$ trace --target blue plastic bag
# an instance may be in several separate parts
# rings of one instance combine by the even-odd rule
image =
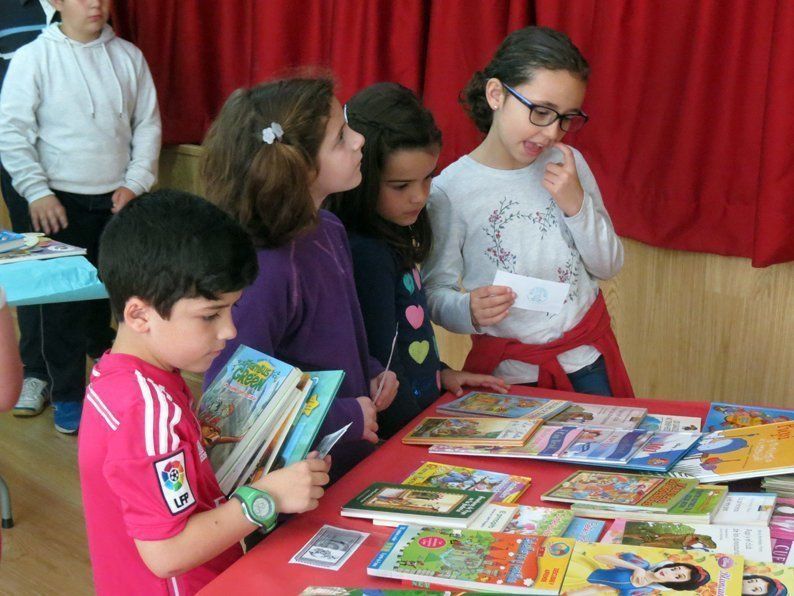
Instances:
[[[72,256],[41,260],[26,261],[0,265],[0,286],[4,286],[9,306],[18,306],[108,298],[103,284],[99,281],[96,268],[83,256]]]

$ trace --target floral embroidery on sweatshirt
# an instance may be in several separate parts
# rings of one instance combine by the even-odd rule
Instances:
[[[488,219],[488,224],[482,227],[483,231],[490,240],[490,244],[485,251],[488,258],[496,264],[497,268],[514,273],[517,260],[517,256],[503,245],[502,233],[510,222],[523,219],[531,221],[533,216],[514,209],[518,202],[504,197],[499,203],[498,208],[493,210]]]

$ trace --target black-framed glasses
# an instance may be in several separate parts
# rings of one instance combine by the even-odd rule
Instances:
[[[502,86],[517,100],[529,109],[529,119],[532,124],[541,127],[549,126],[559,120],[561,129],[566,132],[575,132],[581,129],[585,125],[589,118],[585,113],[580,111],[573,114],[562,114],[552,108],[536,104],[532,102],[508,85],[502,82]]]

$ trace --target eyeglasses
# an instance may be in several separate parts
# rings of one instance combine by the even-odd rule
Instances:
[[[529,109],[529,120],[534,125],[542,127],[550,126],[559,120],[561,129],[566,132],[575,132],[581,129],[585,125],[589,118],[585,113],[580,111],[573,114],[562,114],[552,108],[535,104],[529,100],[505,83],[501,84],[512,96]]]

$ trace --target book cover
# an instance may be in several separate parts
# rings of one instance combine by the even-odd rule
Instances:
[[[739,555],[757,560],[768,561],[772,559],[769,527],[689,524],[663,522],[647,522],[618,519],[613,522],[608,538],[610,543],[671,549],[694,550]],[[607,536],[601,543],[607,543]]]
[[[292,391],[300,380],[300,371],[294,367],[241,344],[209,386],[200,400],[197,412],[204,443],[208,449],[211,463],[216,471],[229,459],[259,416],[276,393]]]
[[[677,432],[700,433],[701,429],[701,419],[698,417],[691,417],[668,415],[652,414],[648,413],[637,428],[657,432]]]
[[[432,487],[424,487],[401,484],[382,483],[378,482],[371,485],[343,506],[341,514],[345,516],[411,523],[431,523],[448,527],[464,527],[493,499],[493,493]]]
[[[468,529],[543,536],[562,536],[572,520],[573,516],[568,509],[527,506],[512,504],[490,504],[484,508],[481,514],[469,525]]]
[[[429,453],[434,454],[457,455],[470,455],[490,457],[524,458],[535,459],[554,458],[568,447],[582,431],[582,427],[556,427],[542,426],[532,434],[525,445],[513,447],[503,447],[492,445],[452,445],[434,444],[429,449]]]
[[[667,511],[698,483],[694,479],[670,478],[653,475],[587,471],[578,471],[541,496],[542,500],[576,503],[585,503],[608,504],[616,508],[655,510]]]
[[[733,525],[740,519],[743,525],[755,525],[768,526],[775,508],[776,495],[771,493],[729,492],[713,518],[711,523]]]
[[[560,413],[548,419],[547,424],[556,425],[585,426],[591,428],[601,428],[631,430],[637,428],[648,410],[642,408],[608,405],[584,404],[573,403]]]
[[[536,430],[542,421],[531,419],[466,418],[450,418],[430,417],[425,419],[408,434],[403,437],[403,442],[407,444],[427,444],[460,443],[475,444],[482,443],[511,446],[523,445],[531,434]]]
[[[625,463],[651,436],[651,432],[639,430],[616,430],[583,428],[576,440],[560,455],[560,459],[591,462]]]
[[[697,434],[682,432],[657,432],[633,454],[627,463],[628,468],[659,472],[666,472],[689,451],[699,438]]]
[[[22,234],[16,233],[10,230],[0,229],[0,253],[21,248],[26,245],[26,236]]]
[[[563,410],[570,402],[545,398],[482,392],[471,392],[449,403],[439,406],[438,410],[443,412],[476,416],[491,416],[511,418],[524,418],[545,419]]]
[[[703,427],[704,432],[710,432],[729,429],[750,427],[794,420],[794,410],[735,404],[712,402]]]
[[[660,594],[672,589],[678,594],[729,596],[741,594],[744,560],[742,556],[637,546],[577,542],[563,583],[562,594],[566,596],[576,596],[604,592],[624,595],[643,594]]]
[[[504,594],[558,594],[574,544],[573,540],[470,530],[460,530],[404,525],[397,528],[370,564],[367,571],[369,575],[399,579],[427,581],[434,584],[470,590],[497,591]]]
[[[597,542],[601,535],[606,524],[603,520],[587,519],[579,517],[573,517],[571,522],[562,536],[568,538],[583,542]]]
[[[40,234],[25,234],[26,242],[23,246],[15,249],[0,252],[0,265],[8,263],[36,260],[50,259],[59,257],[83,255],[87,252],[85,248],[78,247],[57,241]],[[37,240],[36,243],[28,242],[28,238]]]
[[[788,592],[794,589],[794,567],[774,563],[745,560],[743,579],[742,595],[752,596],[756,594],[774,596],[788,596]]]
[[[284,467],[305,459],[329,410],[332,403],[345,376],[345,372],[340,370],[309,372],[313,385],[298,417],[287,438],[281,454]]]
[[[773,554],[771,559],[777,563],[781,563],[789,565],[794,565],[794,549],[791,547],[794,542],[794,499],[790,498],[778,498],[769,525],[771,536]]]
[[[582,504],[576,503],[571,505],[571,510],[576,515],[600,518],[622,518],[645,521],[675,521],[695,523],[711,523],[712,517],[722,504],[728,493],[728,487],[721,485],[700,485],[694,487],[667,511],[629,511],[586,503]]]
[[[433,462],[425,462],[407,478],[403,480],[402,484],[448,488],[489,492],[494,492],[493,503],[513,503],[525,492],[531,481],[530,477],[512,475],[460,466],[455,466]]]
[[[673,468],[673,472],[687,475],[696,478],[702,482],[735,480],[745,478],[784,474],[794,472],[794,460],[791,455],[794,451],[794,421],[718,431],[702,436],[700,440],[686,456]]]

